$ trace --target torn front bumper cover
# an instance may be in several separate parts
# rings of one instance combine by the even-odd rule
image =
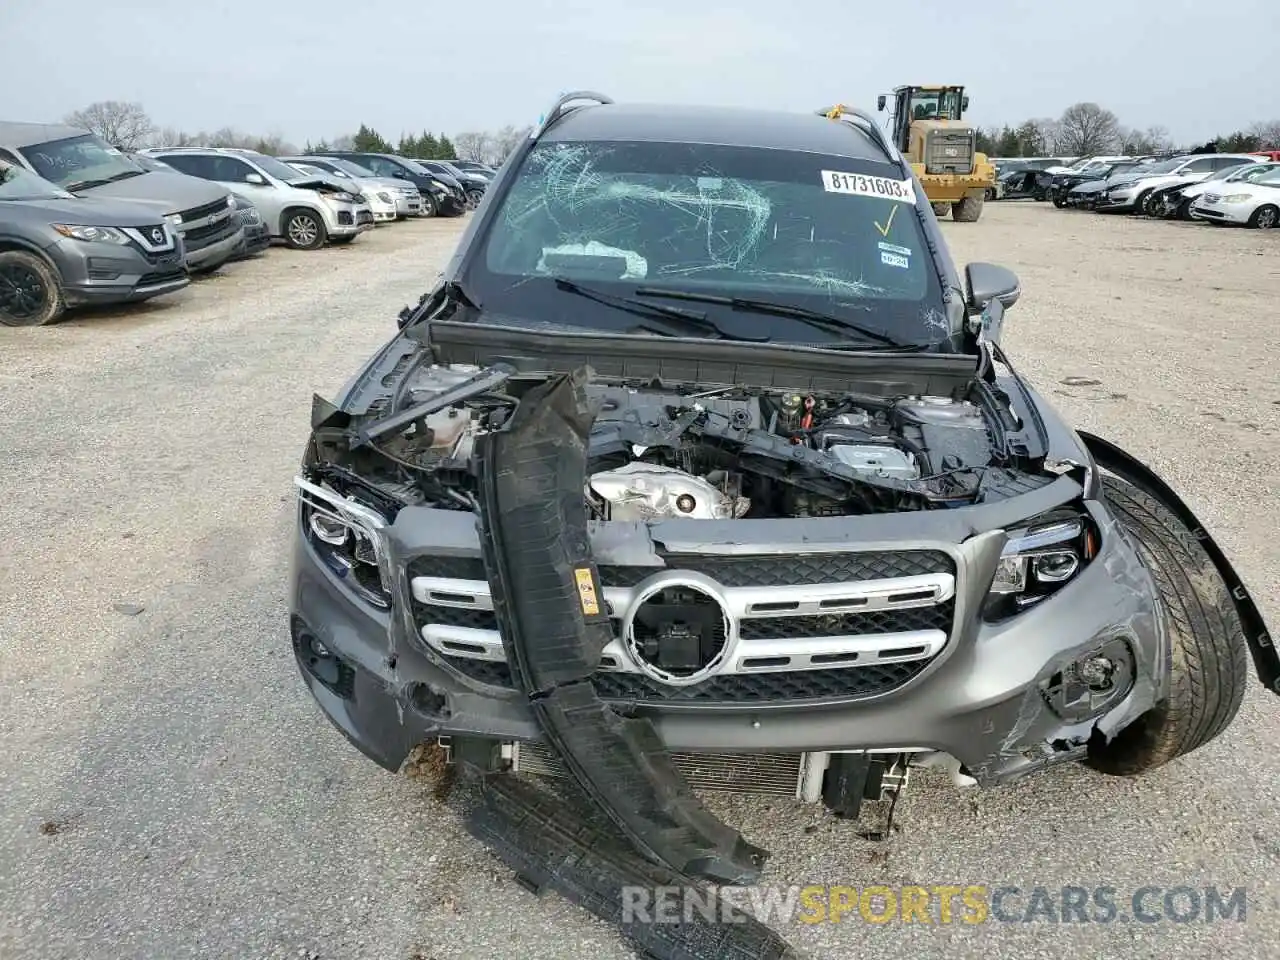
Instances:
[[[605,645],[612,640],[598,572],[593,561],[584,498],[588,432],[595,416],[584,391],[587,372],[542,382],[525,394],[503,427],[480,438],[477,448],[484,558],[498,622],[514,680],[525,695],[545,737],[580,786],[642,853],[674,870],[731,885],[756,881],[768,855],[712,815],[691,791],[648,719],[625,718],[600,699],[590,681]]]

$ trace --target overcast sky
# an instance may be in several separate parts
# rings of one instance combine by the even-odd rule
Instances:
[[[351,132],[363,121],[394,141],[402,132],[475,130],[534,122],[547,103],[564,89],[596,89],[617,99],[751,105],[809,111],[836,102],[874,104],[875,95],[901,83],[964,83],[971,94],[970,120],[983,126],[1057,114],[1075,100],[1097,100],[1130,126],[1165,125],[1178,142],[1192,142],[1279,116],[1280,0],[1236,0],[1223,4],[1174,0],[984,0],[974,3],[909,0],[735,0],[547,0],[548,6],[510,0],[441,3],[383,0],[0,0],[0,120],[54,121],[95,100],[140,101],[157,124],[192,131],[226,126],[301,142]]]

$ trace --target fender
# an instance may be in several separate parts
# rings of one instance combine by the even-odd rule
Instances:
[[[1119,447],[1101,438],[1083,431],[1077,432],[1098,464],[1140,487],[1159,500],[1185,524],[1206,552],[1225,581],[1242,626],[1258,677],[1271,692],[1280,694],[1280,658],[1259,609],[1222,549],[1207,531],[1204,525],[1172,488],[1148,467]]]

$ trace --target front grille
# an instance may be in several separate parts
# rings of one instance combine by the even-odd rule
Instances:
[[[951,633],[956,602],[949,588],[935,599],[857,610],[835,605],[830,612],[790,605],[791,613],[762,611],[737,617],[739,650],[769,650],[764,657],[742,655],[735,672],[718,673],[690,686],[672,686],[635,670],[622,638],[610,645],[592,683],[605,700],[711,704],[765,703],[858,698],[887,693],[914,678],[936,658]],[[956,571],[952,558],[943,551],[908,550],[736,556],[664,554],[667,567],[601,565],[599,571],[618,637],[620,626],[628,592],[657,572],[679,570],[704,574],[728,591],[747,591],[749,603],[756,600],[755,590],[797,588],[833,586],[837,596],[858,588],[913,591],[912,587],[888,583],[899,578],[930,578],[951,585]],[[406,571],[414,586],[413,617],[443,662],[472,681],[504,688],[514,686],[508,664],[503,660],[497,620],[489,602],[486,572],[481,558],[438,556],[415,558]],[[833,642],[858,650],[844,653]]]
[[[143,277],[139,285],[144,287],[173,281],[182,279],[186,277],[186,270],[179,268],[162,272],[152,273]]]
[[[936,174],[968,174],[972,172],[975,151],[973,134],[966,132],[954,132],[946,130],[935,130],[927,134],[925,153],[926,172]]]
[[[234,233],[238,225],[234,217],[184,230],[182,236],[188,252],[221,240]]]
[[[237,210],[237,216],[238,222],[243,226],[257,225],[262,222],[259,212],[256,207]]]
[[[186,223],[212,216],[228,209],[226,199],[224,198],[202,206],[184,211],[180,214],[182,221]]]
[[[859,698],[890,692],[916,676],[928,665],[928,660],[902,663],[803,671],[715,676],[697,685],[682,687],[667,686],[641,674],[600,671],[591,678],[597,693],[603,700],[719,704],[791,702]],[[474,681],[501,688],[515,688],[507,663],[445,656],[444,660],[455,670]]]

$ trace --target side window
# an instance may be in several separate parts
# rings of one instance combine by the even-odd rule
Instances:
[[[1217,169],[1217,158],[1207,157],[1203,157],[1192,161],[1184,166],[1180,172],[1189,174],[1210,172]]]
[[[166,163],[173,167],[181,173],[206,179],[214,179],[212,167],[207,157],[192,155],[178,154],[180,155],[167,155],[160,158]]]
[[[1242,162],[1240,158],[1236,157],[1220,157],[1215,159],[1214,166],[1214,170],[1222,170],[1239,166]]]
[[[0,148],[0,161],[4,161],[19,166],[23,166],[15,155],[6,150]]]
[[[401,172],[401,168],[392,162],[382,157],[369,157],[366,164],[376,173],[380,176],[389,177],[393,177]]]
[[[245,183],[249,174],[256,172],[250,165],[235,157],[221,155],[214,158],[217,174],[216,179],[223,182],[238,183]]]

